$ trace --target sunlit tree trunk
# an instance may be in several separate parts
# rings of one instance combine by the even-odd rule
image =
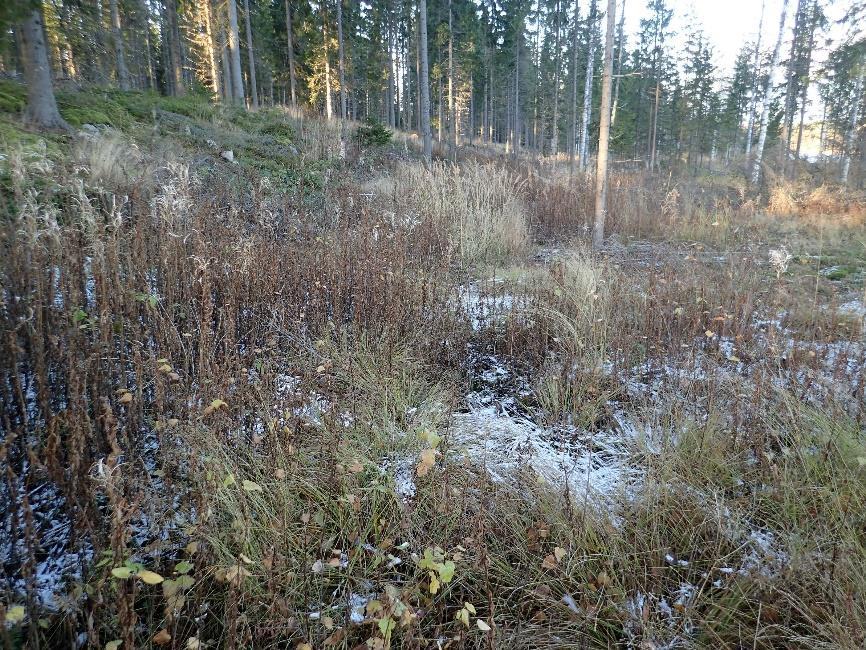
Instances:
[[[619,100],[619,94],[623,65],[623,57],[625,49],[624,21],[625,15],[625,9],[626,1],[622,0],[621,14],[619,19],[618,32],[619,49],[617,55],[617,63],[616,67],[617,73],[614,83],[614,89],[611,113],[611,126],[615,125]]]
[[[285,0],[286,23],[287,35],[287,45],[290,87],[291,105],[296,108],[297,106],[296,75],[293,36],[292,18],[290,6],[290,0]]]
[[[42,129],[69,130],[69,126],[60,115],[54,94],[45,38],[41,5],[27,14],[20,27],[20,35],[24,73],[27,87],[27,104],[24,114],[25,121]]]
[[[333,120],[333,108],[331,92],[331,78],[330,59],[329,38],[327,26],[327,17],[324,13],[322,18],[324,54],[325,88],[325,106],[326,120]]]
[[[778,36],[773,53],[764,92],[759,135],[751,177],[752,184],[756,184],[760,181],[762,163],[768,128],[771,97],[772,82],[777,65],[778,66],[787,13],[788,0],[784,0],[780,20]]]
[[[448,28],[449,32],[448,43],[448,100],[451,155],[453,160],[456,161],[457,136],[456,109],[454,91],[454,71],[453,48],[453,21],[452,0],[448,0]]]
[[[168,71],[170,75],[170,80],[172,93],[179,96],[185,94],[181,56],[180,33],[178,23],[177,0],[167,0],[166,5],[167,29],[168,33],[166,36],[169,52],[169,56]]]
[[[232,95],[234,102],[240,105],[244,105],[245,101],[244,92],[244,87],[239,46],[239,33],[236,0],[227,0],[229,22],[228,39],[228,48],[230,61],[231,77],[231,85]]]
[[[808,42],[803,65],[800,101],[799,126],[795,152],[795,159],[799,159],[800,157],[804,126],[805,112],[810,82],[811,65],[814,47],[814,40],[815,31],[819,14],[819,9],[815,0],[813,0],[810,8],[811,12]]]
[[[208,64],[210,68],[211,86],[213,92],[216,98],[220,97],[219,67],[217,62],[216,49],[214,38],[212,19],[211,0],[200,0],[200,6],[205,35],[203,40]]]
[[[255,58],[252,33],[249,0],[244,0],[245,26],[248,56],[249,72],[251,99],[251,105],[254,110],[259,107],[256,73]]]
[[[430,105],[429,84],[427,11],[426,0],[419,0],[419,6],[420,38],[419,42],[420,56],[420,78],[419,82],[420,96],[421,127],[423,142],[423,159],[428,168],[432,165],[432,136],[430,126]]]
[[[347,137],[347,99],[345,73],[344,50],[343,21],[342,4],[343,0],[337,0],[337,20],[338,42],[338,73],[340,89],[340,117],[341,121],[340,138],[340,157],[344,159],[346,155]]]
[[[600,112],[600,120],[597,163],[595,205],[595,216],[592,240],[595,248],[602,247],[604,236],[604,226],[606,217],[609,131],[610,131],[614,33],[616,28],[615,16],[616,6],[616,0],[608,0],[607,17],[607,26],[604,55]]]

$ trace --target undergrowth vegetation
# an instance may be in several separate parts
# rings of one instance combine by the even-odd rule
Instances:
[[[866,642],[866,442],[863,437],[865,348],[863,198],[822,187],[774,187],[762,200],[736,179],[665,178],[625,172],[611,179],[611,239],[601,254],[585,248],[592,182],[529,160],[492,159],[479,148],[458,165],[438,163],[427,171],[413,158],[414,138],[368,139],[340,159],[339,126],[274,109],[238,115],[197,98],[170,99],[118,92],[61,96],[65,119],[93,128],[45,140],[24,131],[16,119],[15,86],[2,86],[2,270],[0,559],[0,638],[7,647],[183,648],[650,647],[859,648]]]

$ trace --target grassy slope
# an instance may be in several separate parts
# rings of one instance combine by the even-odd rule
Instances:
[[[412,169],[368,200],[369,167],[336,161],[333,129],[271,110],[253,115],[214,107],[204,100],[97,91],[59,97],[67,121],[106,124],[123,133],[86,146],[63,137],[48,137],[44,168],[4,166],[4,196],[14,209],[4,229],[6,287],[25,299],[4,305],[4,326],[28,322],[28,305],[42,321],[19,329],[3,355],[50,393],[38,361],[51,368],[58,393],[89,396],[94,404],[42,404],[44,419],[19,426],[42,465],[25,476],[17,445],[3,446],[11,467],[30,488],[49,480],[61,487],[95,554],[67,586],[61,612],[41,612],[33,599],[22,601],[27,619],[6,629],[8,643],[56,644],[86,629],[90,643],[145,647],[170,636],[176,647],[271,647],[324,646],[459,647],[860,647],[864,641],[866,450],[852,400],[863,400],[862,383],[840,371],[849,361],[862,369],[862,348],[830,346],[859,338],[858,326],[824,310],[837,296],[862,289],[862,231],[745,220],[731,213],[720,238],[713,213],[679,219],[685,199],[669,203],[669,238],[741,243],[736,229],[760,234],[759,250],[715,262],[697,246],[626,250],[605,262],[578,252],[539,266],[509,252],[527,245],[469,247],[463,224],[503,212],[503,204],[468,184],[507,187],[514,180],[483,166],[462,178]],[[640,477],[596,504],[583,489],[591,477],[565,482],[513,448],[514,459],[482,456],[451,416],[467,392],[467,343],[532,384],[519,413],[545,424],[538,433],[603,471],[606,434],[622,440],[622,459]],[[503,281],[479,284],[495,305],[521,305],[474,330],[453,286],[466,279],[461,250],[492,250]],[[0,116],[0,136],[10,149],[34,150],[38,141],[9,113]],[[785,243],[799,256],[779,279],[764,262],[765,248]],[[530,225],[541,220],[540,192],[525,179],[517,190]],[[856,271],[836,279],[813,273],[828,251]],[[111,196],[138,196],[114,229]],[[20,88],[3,84],[1,98],[6,111],[20,105]],[[754,324],[782,313],[787,332]],[[493,403],[506,406],[516,388],[506,384]],[[490,475],[505,460],[516,461],[502,481]],[[34,186],[43,191],[32,213],[24,196]],[[185,184],[177,163],[190,166],[199,184]],[[639,434],[611,424],[623,412]],[[800,355],[786,348],[786,336],[806,345]],[[34,567],[41,549],[24,535]],[[96,298],[86,296],[87,273],[93,275]],[[218,157],[232,148],[238,166]],[[59,226],[42,217],[58,209]]]

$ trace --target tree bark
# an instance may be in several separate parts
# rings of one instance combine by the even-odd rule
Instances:
[[[574,11],[573,61],[572,72],[573,81],[572,94],[572,106],[569,151],[569,163],[570,177],[574,171],[575,151],[577,146],[577,108],[578,86],[578,54],[579,32],[578,28],[579,16],[579,2],[575,0]]]
[[[287,39],[288,61],[289,68],[290,86],[291,104],[293,108],[297,108],[296,79],[296,75],[294,51],[293,38],[292,19],[290,5],[290,0],[285,0]]]
[[[230,62],[231,76],[232,81],[231,86],[234,102],[242,106],[245,104],[244,87],[239,46],[239,35],[238,20],[236,0],[227,0],[228,6],[229,27],[228,34],[228,46]]]
[[[760,47],[761,41],[765,7],[766,1],[762,0],[762,8],[755,48],[753,67],[753,78],[749,116],[746,140],[745,154],[747,158],[750,156],[752,144],[754,125],[756,115],[758,83],[760,74]]]
[[[338,73],[340,89],[340,117],[341,121],[340,130],[340,158],[346,158],[347,134],[347,99],[345,74],[344,51],[343,20],[342,6],[343,0],[337,0],[337,20],[338,42]]]
[[[219,99],[220,93],[219,68],[216,55],[216,46],[214,38],[211,3],[211,0],[200,0],[201,12],[205,31],[204,40],[207,58],[210,69],[211,83],[211,87],[215,97]]]
[[[60,115],[54,94],[43,25],[41,6],[31,10],[21,24],[20,32],[22,51],[22,60],[27,88],[28,101],[24,114],[25,121],[42,129],[70,130],[70,127]]]
[[[245,26],[248,55],[249,72],[251,99],[251,105],[253,110],[258,109],[259,105],[257,86],[255,59],[251,22],[251,18],[249,4],[249,0],[244,0]]]
[[[420,107],[421,127],[423,142],[423,159],[428,169],[432,164],[432,136],[430,126],[430,104],[429,85],[427,15],[426,0],[419,0],[420,32],[420,78],[419,82],[420,96]]]
[[[119,88],[125,91],[130,89],[131,85],[128,70],[125,61],[124,46],[118,4],[118,0],[110,0],[110,9],[112,24],[112,32],[115,54],[116,72]]]
[[[854,153],[855,143],[859,119],[859,113],[861,104],[863,100],[864,82],[864,72],[859,72],[855,85],[854,92],[854,101],[851,112],[850,119],[845,139],[845,143],[840,178],[840,183],[845,186],[848,181],[851,159]]]
[[[625,10],[626,0],[622,0],[622,6],[619,20],[618,33],[619,47],[617,57],[617,74],[614,83],[614,88],[611,113],[611,126],[615,125],[618,106],[620,83],[622,75],[623,61],[623,56],[625,48],[624,26]]]
[[[591,118],[594,70],[595,42],[592,31],[596,18],[596,0],[592,0],[590,8],[588,31],[587,63],[585,80],[579,154],[579,169],[585,173],[588,165],[589,141],[589,125]]]
[[[560,84],[561,62],[561,0],[557,0],[556,5],[556,16],[555,51],[554,61],[555,63],[554,86],[553,113],[552,121],[550,149],[550,155],[554,157],[558,155],[559,123],[559,98]]]
[[[788,0],[784,0],[780,20],[778,36],[774,49],[763,98],[760,130],[751,177],[751,181],[755,186],[760,181],[761,169],[768,128],[772,83],[774,73],[779,61],[781,46],[784,35],[784,30],[787,14]]]
[[[449,32],[448,49],[448,95],[450,136],[451,156],[456,163],[457,155],[457,131],[454,86],[453,36],[453,21],[452,0],[448,0],[448,28]]]
[[[616,0],[608,0],[607,28],[605,46],[601,97],[599,134],[596,179],[595,216],[592,241],[595,248],[601,247],[604,239],[604,227],[607,210],[607,177],[609,136],[611,116],[611,92],[612,82],[614,34],[616,27],[615,17],[616,7]]]

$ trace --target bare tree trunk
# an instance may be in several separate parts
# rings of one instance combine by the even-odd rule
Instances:
[[[419,0],[420,32],[419,48],[420,52],[420,77],[419,81],[421,130],[423,141],[423,158],[428,169],[432,163],[432,136],[430,126],[430,105],[429,84],[427,22],[427,11],[426,0]]]
[[[860,107],[863,100],[864,80],[865,73],[861,71],[857,78],[854,90],[854,101],[851,112],[850,120],[845,139],[845,144],[840,179],[841,185],[847,185],[851,160],[854,152],[859,116]]]
[[[340,117],[341,121],[340,136],[340,157],[344,159],[346,157],[347,135],[347,100],[345,74],[343,24],[342,4],[343,0],[337,0],[337,19],[338,41],[338,73],[340,88]]]
[[[387,106],[386,117],[389,128],[395,128],[396,122],[395,109],[396,87],[394,71],[394,58],[393,15],[392,11],[393,7],[389,5],[388,9],[387,26],[387,32],[386,36],[388,69],[387,76]]]
[[[448,27],[449,31],[448,48],[448,102],[449,106],[450,142],[452,159],[456,162],[457,156],[457,132],[456,115],[454,91],[454,73],[453,50],[453,23],[452,0],[448,0]]]
[[[572,94],[572,108],[569,150],[569,164],[570,176],[573,175],[574,169],[575,153],[575,149],[577,145],[577,108],[578,86],[577,76],[578,70],[578,42],[579,2],[575,0],[574,11],[573,61],[572,72],[573,81]]]
[[[555,45],[556,52],[554,58],[555,64],[554,87],[553,116],[550,150],[551,156],[555,157],[558,153],[559,123],[559,100],[560,84],[561,62],[561,0],[557,0],[556,5],[556,22]]]
[[[750,156],[752,144],[754,125],[756,115],[757,101],[758,82],[760,74],[760,48],[765,8],[766,0],[762,0],[762,9],[755,49],[753,65],[753,80],[748,124],[746,140],[745,154],[747,158]]]
[[[660,106],[661,86],[660,81],[658,78],[656,82],[654,105],[652,116],[649,169],[651,171],[655,170],[657,162],[658,125],[658,121]]]
[[[793,30],[789,59],[786,66],[786,86],[782,127],[782,131],[779,149],[779,164],[781,173],[785,176],[789,154],[790,144],[793,121],[794,107],[796,99],[795,92],[795,65],[798,53],[798,46],[800,39],[801,22],[803,17],[804,5],[805,0],[798,0]]]
[[[223,75],[223,97],[226,102],[232,102],[234,98],[232,83],[232,77],[231,66],[229,58],[229,48],[226,46],[222,46],[221,49],[222,69]]]
[[[116,72],[119,86],[121,90],[129,90],[131,86],[130,82],[129,73],[125,61],[124,46],[118,4],[118,0],[110,0],[110,9],[112,24],[112,31],[115,54]]]
[[[605,45],[600,112],[600,120],[596,179],[595,216],[593,234],[593,247],[598,248],[603,244],[604,236],[604,227],[607,210],[607,177],[609,136],[611,116],[611,94],[613,63],[613,56],[614,34],[616,27],[615,15],[616,9],[616,0],[608,0],[607,28]]]
[[[290,7],[290,0],[285,0],[288,57],[290,84],[291,103],[293,108],[297,108],[296,77],[295,62],[293,40],[292,19]]]
[[[811,11],[809,33],[804,69],[801,71],[802,75],[802,83],[800,99],[799,125],[795,153],[795,159],[799,160],[800,156],[804,126],[805,112],[810,82],[811,63],[814,49],[814,37],[819,13],[817,2],[813,0],[810,9]]]
[[[618,28],[618,32],[619,48],[617,56],[617,73],[614,84],[614,90],[612,103],[611,126],[615,124],[617,112],[621,77],[622,76],[623,56],[625,49],[624,24],[626,0],[622,0],[622,5]]]
[[[46,45],[41,7],[37,7],[30,12],[21,24],[20,30],[22,51],[22,60],[27,88],[28,101],[24,114],[25,121],[43,129],[70,130],[69,126],[61,116],[59,112],[53,90],[50,67]]]
[[[245,26],[248,55],[251,102],[252,110],[258,109],[259,103],[257,85],[255,61],[249,4],[249,0],[244,0]]]
[[[185,95],[185,89],[183,75],[181,57],[180,31],[178,24],[177,0],[168,0],[166,6],[168,34],[166,36],[169,49],[169,55],[170,63],[168,67],[173,94],[178,95]]]
[[[327,17],[324,13],[322,19],[323,33],[325,80],[325,101],[326,117],[328,121],[333,120],[333,109],[331,91],[331,77],[330,62],[329,39],[327,25]]]
[[[211,83],[212,90],[216,98],[220,97],[219,67],[217,61],[212,20],[211,0],[201,0],[201,9],[203,21],[205,29],[205,45],[208,62],[210,67]]]
[[[232,95],[235,103],[243,106],[245,104],[244,87],[239,46],[239,33],[236,0],[227,0],[228,4],[229,27],[228,34],[228,46],[230,62]]]
[[[592,0],[589,13],[587,59],[581,127],[579,154],[579,167],[581,171],[586,171],[588,164],[589,142],[589,125],[591,118],[595,48],[595,42],[592,31],[596,18],[596,0]]]
[[[755,156],[751,178],[753,184],[757,185],[760,179],[762,163],[768,128],[772,83],[775,70],[778,65],[787,12],[788,0],[783,0],[783,5],[780,20],[778,36],[774,49],[763,97],[760,131]]]

